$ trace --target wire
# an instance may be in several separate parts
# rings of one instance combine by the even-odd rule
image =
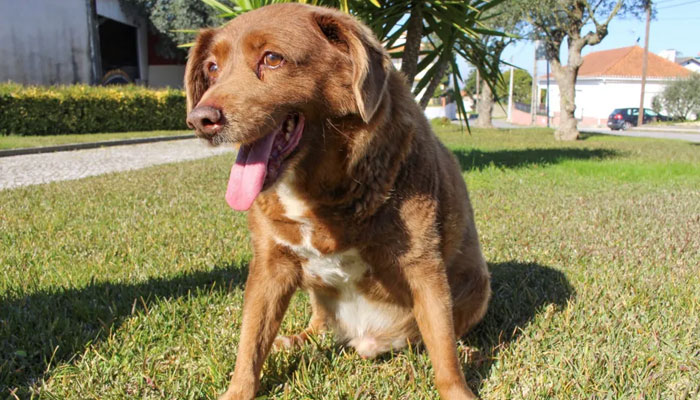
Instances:
[[[653,21],[655,22],[674,21],[683,21],[696,20],[700,20],[700,17],[677,17],[673,18],[667,18],[657,19]]]
[[[677,7],[686,5],[691,4],[700,4],[700,1],[698,0],[692,0],[694,1],[689,1],[687,2],[670,5],[669,5],[665,7],[660,7],[656,9],[658,10],[664,10]]]

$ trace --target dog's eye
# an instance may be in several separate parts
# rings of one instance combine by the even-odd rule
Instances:
[[[280,54],[275,53],[271,52],[269,52],[265,54],[264,59],[264,64],[269,68],[273,68],[273,69],[278,67],[282,64],[283,58]]]
[[[207,75],[210,84],[214,84],[215,83],[218,76],[219,68],[217,64],[217,63],[212,61],[206,64]]]

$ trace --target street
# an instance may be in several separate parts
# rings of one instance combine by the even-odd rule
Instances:
[[[667,139],[682,140],[696,143],[700,143],[700,130],[696,133],[691,133],[683,131],[679,131],[672,128],[648,128],[644,127],[639,129],[635,128],[625,131],[614,131],[607,128],[592,128],[578,127],[581,132],[591,132],[616,136],[637,137],[648,138]],[[530,128],[530,126],[515,125],[501,119],[493,119],[493,126],[504,129],[517,129]]]

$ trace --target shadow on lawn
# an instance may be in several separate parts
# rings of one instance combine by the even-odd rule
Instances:
[[[194,272],[171,278],[159,278],[136,284],[94,283],[84,288],[53,292],[41,292],[19,299],[0,299],[0,396],[9,395],[8,391],[17,388],[15,394],[21,398],[29,397],[29,387],[43,376],[49,365],[67,361],[81,354],[89,343],[101,340],[118,327],[136,310],[142,310],[157,299],[173,299],[187,295],[190,291],[213,287],[217,291],[229,291],[242,284],[247,274],[247,268],[235,265],[230,265],[205,272]],[[463,365],[471,388],[479,387],[483,379],[488,376],[494,358],[503,346],[516,339],[521,329],[549,304],[563,306],[574,293],[565,276],[555,269],[532,263],[507,262],[489,265],[492,276],[493,296],[484,320],[465,338],[466,342],[491,351],[482,355],[483,361]],[[270,371],[261,388],[260,395],[270,389],[276,381],[286,382],[298,365],[291,361],[279,371]],[[321,351],[334,352],[340,351],[339,345]]]
[[[7,395],[8,391],[17,388],[15,394],[21,398],[29,397],[29,386],[43,376],[49,365],[70,360],[84,351],[88,343],[98,341],[106,337],[110,331],[117,329],[133,312],[142,310],[157,299],[172,299],[184,296],[198,288],[212,288],[216,291],[229,291],[243,283],[247,275],[246,266],[229,265],[208,271],[186,273],[175,277],[151,279],[141,283],[93,283],[83,288],[66,290],[58,292],[40,292],[18,299],[0,297],[0,399]]]
[[[467,150],[459,149],[453,151],[463,171],[476,170],[481,170],[492,165],[499,168],[520,168],[532,165],[543,165],[554,164],[569,160],[602,160],[614,157],[618,155],[617,151],[606,149],[553,148],[547,148],[543,149],[506,150],[488,151],[484,151],[476,149]]]
[[[489,376],[492,364],[499,351],[517,338],[522,330],[541,312],[549,305],[553,305],[556,309],[560,309],[576,294],[563,273],[550,267],[532,263],[511,262],[489,264],[492,277],[492,296],[487,313],[482,321],[465,338],[466,343],[477,346],[484,352],[472,363],[462,365],[471,388],[479,388],[484,380]]]
[[[574,296],[574,291],[563,273],[553,268],[533,263],[511,262],[489,264],[489,269],[492,275],[492,296],[487,313],[482,321],[468,334],[463,338],[462,342],[480,348],[483,352],[474,360],[461,365],[471,388],[478,389],[489,375],[492,364],[499,351],[517,338],[521,331],[541,312],[549,305],[553,305],[559,309],[566,305],[567,301]],[[284,361],[275,369],[266,371],[258,395],[270,395],[275,388],[288,382],[302,363],[310,362],[302,352],[291,352],[282,356]],[[329,346],[319,346],[313,351],[320,352],[321,358],[329,360],[343,349],[341,345],[336,344]],[[393,355],[385,354],[373,361],[376,363],[391,362]],[[426,350],[421,344],[414,348],[421,352]]]
[[[582,141],[594,138],[603,138],[618,137],[620,136],[614,135],[601,133],[597,132],[587,131],[580,131],[579,134],[579,140],[583,140]]]

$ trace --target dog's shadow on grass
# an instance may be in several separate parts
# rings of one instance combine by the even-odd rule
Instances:
[[[184,273],[175,277],[150,279],[144,282],[131,284],[117,283],[93,283],[83,288],[49,292],[39,292],[20,298],[0,298],[0,394],[17,387],[15,394],[21,397],[29,397],[29,387],[44,375],[49,366],[68,361],[81,354],[89,343],[103,339],[116,329],[136,311],[142,310],[158,299],[176,299],[198,289],[209,288],[220,291],[229,291],[240,286],[247,275],[246,266],[229,265],[208,271]],[[493,360],[499,349],[516,339],[519,332],[540,312],[548,305],[563,306],[574,293],[565,276],[553,268],[531,263],[508,262],[491,265],[493,296],[487,314],[482,322],[465,339],[466,343],[477,346],[486,351],[477,366],[472,363],[463,366],[472,387],[478,387],[488,374]],[[286,380],[295,367],[294,362],[288,362],[283,371],[277,371]],[[340,346],[334,346],[324,351],[335,352],[340,351]]]
[[[482,321],[462,339],[466,344],[477,347],[483,352],[462,367],[472,388],[479,388],[489,375],[493,363],[500,350],[514,341],[533,319],[551,305],[556,310],[561,310],[576,293],[563,273],[553,268],[533,263],[523,263],[516,261],[488,264],[492,276],[492,296],[487,313]]]
[[[540,313],[545,311],[551,305],[560,310],[574,295],[574,291],[563,273],[553,268],[535,263],[524,263],[516,261],[499,263],[490,263],[489,267],[492,277],[491,284],[493,293],[487,313],[481,322],[470,332],[461,339],[462,344],[480,349],[481,353],[473,355],[462,367],[471,388],[478,389],[488,377],[495,358],[500,350],[515,340],[523,329]],[[308,363],[307,355],[296,349],[282,355],[280,363],[274,363],[276,369],[267,371],[258,395],[270,395],[276,387],[286,383],[302,363]],[[324,344],[317,347],[313,356],[328,360],[342,351],[344,346],[337,344]],[[392,362],[394,354],[383,354],[371,362],[378,363]],[[422,344],[416,344],[413,350],[400,350],[422,352],[426,351]],[[346,348],[350,353],[354,350]]]
[[[605,149],[559,148],[540,148],[536,149],[501,150],[489,151],[484,151],[476,149],[456,149],[452,151],[456,157],[463,171],[480,170],[493,166],[499,168],[504,168],[514,169],[537,165],[543,166],[555,164],[569,160],[602,160],[612,158],[620,155],[616,150]]]
[[[29,397],[29,387],[42,377],[50,365],[68,361],[82,353],[88,344],[103,339],[116,329],[136,311],[146,310],[155,299],[173,299],[187,295],[199,288],[223,291],[230,291],[243,283],[247,274],[247,266],[228,265],[207,271],[188,272],[174,277],[150,279],[139,283],[93,283],[82,288],[48,292],[37,292],[24,297],[14,298],[10,297],[0,298],[0,398],[12,390],[20,397]]]

